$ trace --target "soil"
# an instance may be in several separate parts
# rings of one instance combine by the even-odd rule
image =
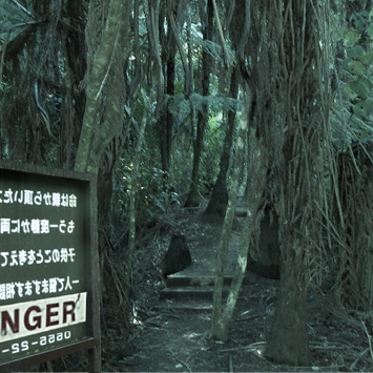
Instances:
[[[121,333],[118,329],[107,327],[108,334],[102,340],[103,371],[144,372],[197,372],[302,371],[316,371],[320,372],[341,371],[373,371],[373,356],[370,341],[372,315],[367,313],[349,312],[336,307],[330,294],[323,294],[315,289],[311,289],[308,304],[308,325],[312,362],[312,366],[298,367],[275,364],[265,359],[262,354],[266,347],[266,338],[273,318],[279,281],[263,278],[253,273],[248,272],[241,289],[239,300],[230,324],[228,341],[224,343],[209,337],[209,332],[211,325],[211,309],[177,308],[179,299],[168,299],[160,300],[159,294],[166,285],[156,275],[143,294],[139,294],[134,304],[133,330],[130,335]],[[183,272],[187,276],[214,275],[214,265],[222,227],[221,221],[210,221],[200,214],[194,214],[181,218],[175,225],[177,232],[169,232],[183,234],[187,237],[193,261],[192,265]],[[240,243],[240,233],[236,225],[236,231],[232,231],[227,263],[226,274],[232,274],[236,261]]]

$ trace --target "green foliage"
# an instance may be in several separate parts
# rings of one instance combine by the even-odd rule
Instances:
[[[211,117],[208,123],[206,137],[205,146],[205,150],[203,156],[204,171],[201,175],[202,183],[210,186],[215,183],[217,177],[219,172],[219,168],[220,158],[222,150],[225,134],[225,129],[222,124],[223,120],[222,113],[218,112]]]
[[[188,146],[188,142],[185,138],[178,142],[183,146],[174,146],[172,154],[172,176],[171,174],[172,184],[173,188],[181,194],[187,191],[190,185],[190,177],[193,159],[192,154],[192,146]]]
[[[358,99],[359,99],[360,102],[369,98],[370,95],[373,87],[373,82],[369,79],[363,76],[362,77],[358,76],[357,76],[356,80],[353,80],[349,82],[345,85],[345,93],[348,93],[351,100]]]
[[[172,114],[174,118],[174,123],[173,128],[175,135],[181,130],[180,126],[185,123],[186,120],[190,114],[190,106],[183,93],[177,93],[172,96],[166,95],[166,102],[168,111]],[[175,91],[183,90],[182,85],[177,83]]]
[[[150,216],[158,212],[166,212],[169,208],[171,204],[179,204],[179,195],[174,190],[173,184],[165,184],[165,180],[167,180],[165,173],[160,168],[154,167],[150,167],[144,162],[141,164],[136,184],[132,185],[131,175],[133,166],[132,162],[129,164],[122,158],[120,167],[122,178],[122,183],[120,201],[122,205],[122,210],[126,212],[128,205],[128,193],[131,188],[136,188],[137,204],[137,211],[146,211]]]
[[[339,67],[338,73],[340,80],[340,85],[343,89],[343,95],[337,96],[335,103],[333,112],[330,117],[336,147],[340,151],[345,151],[352,142],[359,142],[364,143],[373,141],[373,82],[372,78],[373,70],[372,66],[373,60],[373,51],[371,51],[369,45],[373,39],[373,28],[369,18],[372,14],[363,9],[359,12],[353,13],[338,34],[343,36],[342,42],[346,52],[344,58],[337,54],[337,67]]]

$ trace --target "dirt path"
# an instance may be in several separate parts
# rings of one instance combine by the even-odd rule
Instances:
[[[334,309],[330,298],[311,294],[309,304],[309,330],[312,358],[312,366],[304,367],[294,367],[273,364],[262,357],[262,353],[266,343],[266,337],[273,315],[279,281],[262,278],[250,273],[241,289],[240,298],[234,313],[230,327],[230,340],[225,343],[208,338],[211,322],[211,310],[176,309],[177,300],[162,300],[164,306],[160,308],[159,292],[164,286],[155,287],[152,295],[138,301],[135,308],[134,331],[130,337],[125,337],[117,330],[109,328],[109,337],[103,341],[103,371],[150,372],[189,372],[310,371],[328,372],[333,371],[372,371],[373,363],[370,356],[368,340],[360,321]],[[212,275],[221,229],[219,224],[210,224],[195,218],[183,225],[184,232],[179,232],[187,235],[194,264],[184,271],[185,276]],[[232,274],[238,251],[239,233],[234,232],[232,236],[227,265],[227,272]]]

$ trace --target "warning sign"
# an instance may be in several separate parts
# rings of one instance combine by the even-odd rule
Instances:
[[[60,328],[72,326],[86,321],[86,293],[81,293],[53,298],[49,298],[30,302],[26,302],[0,307],[1,342],[3,342],[17,338],[22,338],[39,333],[48,333],[52,330]]]
[[[73,177],[66,172],[60,171],[52,175],[2,168],[0,163],[0,348],[0,365],[19,359],[76,343],[92,336],[87,328],[88,313],[88,299],[92,299],[92,275],[91,218],[91,194],[90,183],[85,180]]]

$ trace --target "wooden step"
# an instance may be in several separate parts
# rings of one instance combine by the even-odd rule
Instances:
[[[246,217],[248,212],[248,208],[244,207],[236,207],[235,212],[237,217]]]
[[[212,311],[212,300],[210,301],[205,299],[205,300],[200,299],[196,300],[190,300],[168,299],[164,299],[160,301],[152,306],[153,309],[165,312],[169,311],[172,312],[179,310],[202,311]]]
[[[163,289],[159,293],[160,299],[179,299],[183,300],[192,299],[204,299],[212,301],[213,293],[213,286],[184,286],[182,287],[167,287]],[[223,297],[226,297],[228,293],[228,289],[226,287],[223,291]]]
[[[214,276],[203,276],[199,275],[195,276],[191,275],[186,275],[181,272],[175,274],[167,276],[166,283],[168,287],[176,287],[193,286],[197,287],[204,286],[214,286]],[[232,281],[232,276],[224,276],[224,285],[230,285]],[[244,282],[248,280],[248,277],[245,276],[243,280]]]

